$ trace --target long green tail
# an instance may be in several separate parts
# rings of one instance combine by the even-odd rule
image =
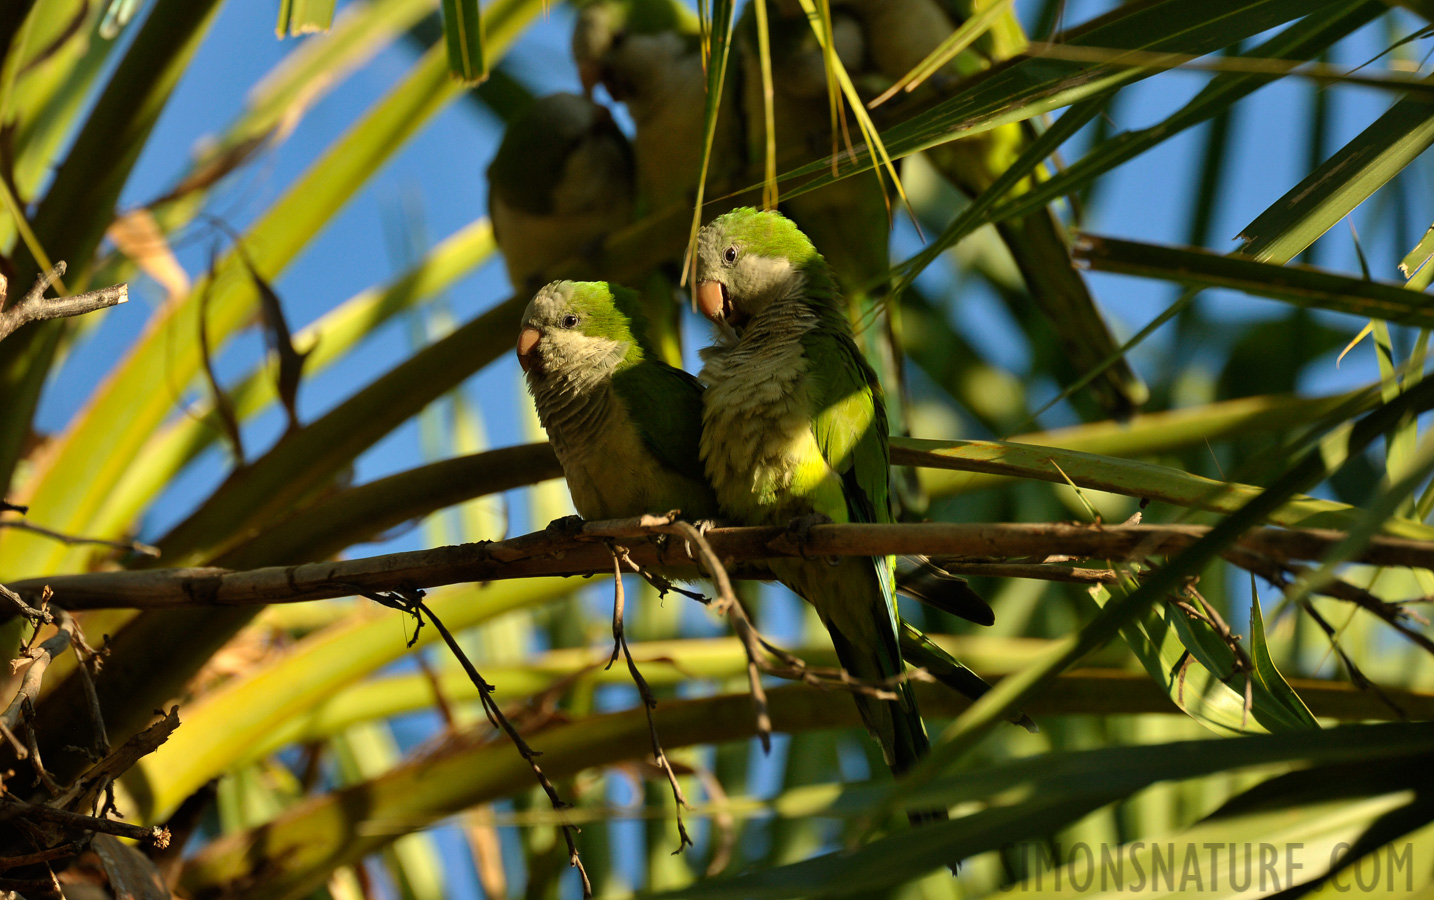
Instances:
[[[900,677],[906,670],[900,649],[891,574],[885,558],[845,558],[834,566],[823,560],[774,562],[773,569],[784,583],[813,604],[828,631],[841,666],[851,676],[866,683],[884,683]],[[929,753],[930,745],[910,683],[904,681],[889,687],[897,699],[884,700],[857,693],[852,694],[865,725],[881,746],[887,766],[899,777]],[[907,813],[913,825],[947,819],[946,810],[938,808]]]

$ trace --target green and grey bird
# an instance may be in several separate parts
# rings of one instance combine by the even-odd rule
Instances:
[[[838,522],[890,522],[887,423],[880,385],[854,341],[842,298],[831,270],[806,235],[781,214],[741,208],[712,221],[699,234],[696,295],[699,307],[720,329],[719,343],[704,350],[702,459],[724,516],[743,523],[774,525],[817,515]],[[844,557],[837,560],[775,559],[770,566],[779,579],[814,606],[830,635],[843,668],[865,682],[884,682],[903,674],[891,559],[887,557]],[[894,701],[854,695],[865,724],[881,745],[887,765],[898,775],[913,766],[930,748],[909,682],[895,686]],[[944,817],[944,809],[912,814],[913,821]]]
[[[565,473],[575,508],[584,519],[622,518],[679,509],[689,521],[714,518],[718,509],[696,449],[701,436],[701,384],[686,372],[649,357],[644,349],[636,292],[603,282],[555,281],[536,292],[524,313],[516,350],[540,420]]]
[[[700,459],[703,385],[687,373],[650,358],[634,291],[601,282],[580,283],[561,281],[544,286],[534,297],[522,316],[517,352],[540,418],[563,467],[576,510],[587,519],[620,518],[680,510],[691,520],[714,518],[719,509]],[[981,624],[991,624],[992,610],[965,583],[921,558],[904,557],[899,561],[898,586],[928,605]],[[915,628],[903,623],[902,648],[908,660],[972,700],[981,696],[990,686]]]
[[[603,237],[631,222],[634,205],[634,163],[630,145],[605,108],[580,95],[560,93],[539,98],[508,127],[488,172],[489,206],[495,239],[504,256],[511,282],[518,292],[532,291],[556,275],[580,273],[552,271],[554,267],[590,254]]]

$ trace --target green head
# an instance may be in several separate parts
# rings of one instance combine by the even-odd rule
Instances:
[[[693,11],[676,0],[594,0],[579,7],[572,42],[572,50],[585,91],[589,96],[598,82],[604,84],[614,99],[623,100],[647,86],[650,79],[658,77],[675,59],[699,49],[699,22]]]
[[[781,213],[742,207],[718,217],[702,229],[698,237],[696,301],[704,314],[715,323],[739,327],[777,300],[804,287],[809,294],[830,296],[833,284],[825,261],[805,234]]]
[[[644,357],[640,342],[644,324],[638,314],[638,294],[626,288],[602,282],[555,281],[540,289],[529,303],[522,316],[516,354],[531,386],[549,383],[577,386],[596,382],[621,369],[641,362]]]

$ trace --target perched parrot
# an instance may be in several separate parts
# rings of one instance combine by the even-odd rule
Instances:
[[[700,384],[687,372],[647,357],[639,338],[638,295],[629,289],[601,282],[555,281],[537,292],[524,312],[516,351],[540,420],[563,467],[576,511],[586,520],[621,518],[680,509],[688,520],[712,519],[718,507],[696,451],[701,431]]]
[[[742,208],[721,216],[702,229],[698,243],[696,296],[699,307],[719,328],[719,343],[704,350],[701,455],[724,517],[743,523],[776,525],[819,516],[837,522],[889,522],[887,421],[879,382],[856,345],[834,274],[805,234],[780,213]],[[780,580],[813,605],[829,633],[843,668],[865,682],[882,682],[904,673],[894,595],[893,563],[890,557],[843,557],[838,560],[775,559],[770,566]],[[898,775],[912,767],[930,748],[909,682],[899,684],[893,701],[853,694],[865,724],[881,745],[887,765]],[[944,818],[944,809],[912,813],[912,822]]]
[[[522,316],[517,353],[540,418],[563,467],[576,510],[586,519],[621,518],[680,509],[691,520],[716,517],[719,508],[700,461],[703,386],[688,373],[648,358],[635,292],[608,283],[558,281],[544,287],[535,295]],[[917,556],[898,560],[898,587],[929,605],[983,625],[993,622],[991,610],[964,582]],[[918,630],[902,622],[901,644],[908,660],[967,697],[978,699],[990,686]]]
[[[557,93],[534,100],[531,107],[509,125],[488,172],[489,205],[495,238],[504,256],[511,282],[517,292],[531,291],[554,276],[553,267],[590,252],[603,237],[631,222],[634,202],[634,161],[629,143],[605,108],[580,95]]]

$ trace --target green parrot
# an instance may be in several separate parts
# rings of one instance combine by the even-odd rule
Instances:
[[[621,518],[680,509],[689,521],[716,517],[717,504],[695,449],[701,436],[700,384],[687,372],[647,357],[637,323],[638,295],[629,289],[601,282],[554,281],[537,292],[524,312],[516,351],[540,420],[564,470],[576,511],[586,520]]]
[[[630,145],[605,108],[584,97],[563,92],[540,98],[510,124],[488,170],[489,208],[496,241],[503,254],[514,290],[528,293],[554,276],[553,267],[588,253],[607,234],[631,222],[634,205],[634,163]]]
[[[604,282],[557,281],[537,292],[523,314],[516,352],[539,415],[563,468],[576,510],[586,519],[624,518],[679,509],[690,520],[713,519],[720,510],[699,456],[702,425],[702,385],[686,372],[649,358],[636,293]],[[963,581],[917,556],[898,559],[898,588],[934,608],[989,626],[994,619],[989,606]],[[914,627],[902,622],[901,645],[908,661],[974,701],[989,689],[989,685]]]
[[[719,327],[718,344],[704,350],[701,456],[724,516],[741,523],[775,525],[819,516],[837,522],[889,522],[887,422],[878,378],[857,347],[834,275],[806,235],[780,213],[743,208],[721,216],[701,230],[698,242],[696,295],[699,308]],[[770,562],[776,577],[813,605],[830,634],[842,666],[855,678],[878,683],[904,673],[893,585],[893,561],[888,557],[843,557],[836,561],[787,559]],[[865,725],[881,745],[887,765],[898,775],[910,769],[930,748],[910,683],[901,683],[894,701],[854,695]],[[912,813],[912,823],[945,817],[944,809]]]

